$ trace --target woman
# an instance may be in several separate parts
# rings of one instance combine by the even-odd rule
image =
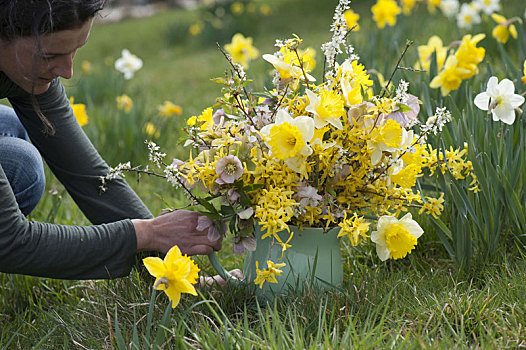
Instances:
[[[209,242],[206,232],[200,232],[196,229],[199,213],[180,210],[155,218],[123,179],[113,180],[104,194],[99,193],[99,177],[107,174],[108,168],[77,123],[59,78],[69,79],[72,75],[72,62],[77,50],[87,42],[94,16],[104,7],[105,0],[0,0],[0,98],[7,98],[13,108],[0,105],[0,271],[4,272],[65,279],[88,279],[121,277],[129,274],[136,252],[147,250],[165,253],[174,245],[178,245],[182,252],[188,254],[208,254],[221,248],[221,240]],[[68,226],[28,221],[25,216],[35,207],[43,193],[45,181],[41,155],[93,226]]]

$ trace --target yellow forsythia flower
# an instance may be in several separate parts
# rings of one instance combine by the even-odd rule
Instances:
[[[225,50],[231,55],[233,63],[238,63],[247,69],[249,61],[258,57],[259,56],[259,52],[252,44],[253,39],[250,37],[245,38],[241,33],[236,33],[233,37],[231,43],[225,45]]]
[[[393,27],[396,23],[396,17],[401,11],[400,7],[397,5],[396,1],[392,0],[378,0],[376,4],[372,6],[371,10],[373,14],[373,18],[379,28],[384,28],[386,24]]]
[[[355,212],[351,218],[347,218],[347,213],[345,212],[343,221],[339,225],[341,229],[337,237],[348,236],[353,246],[357,246],[363,239],[368,237],[367,233],[369,232],[370,223],[366,222],[364,218],[358,216]]]
[[[282,272],[279,268],[283,267],[287,264],[283,263],[278,263],[274,264],[271,260],[267,260],[267,268],[262,270],[259,269],[258,261],[256,261],[256,270],[257,276],[254,281],[255,284],[259,284],[260,288],[262,288],[265,281],[266,282],[277,283],[276,276],[280,276]]]
[[[180,250],[177,246],[173,246],[167,253],[164,260],[157,257],[148,257],[142,260],[149,273],[156,278],[154,285],[155,289],[164,291],[167,295],[172,303],[172,308],[174,308],[179,304],[182,293],[188,293],[196,296],[197,293],[193,285],[197,281],[199,269],[195,263],[186,255],[182,255]]]
[[[85,126],[88,122],[88,117],[86,112],[86,108],[85,104],[74,104],[74,97],[70,97],[70,105],[73,110],[73,112],[80,126]]]
[[[131,98],[127,95],[123,94],[123,95],[117,97],[116,100],[117,104],[117,108],[120,110],[124,110],[125,113],[129,113],[133,105],[133,102]]]
[[[438,198],[426,197],[426,201],[422,207],[419,211],[419,214],[421,214],[425,211],[427,214],[431,214],[435,219],[438,219],[442,212],[444,208],[443,204],[444,202],[444,193],[441,193],[440,197]]]

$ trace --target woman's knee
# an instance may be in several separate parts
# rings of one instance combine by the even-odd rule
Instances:
[[[30,143],[19,138],[3,136],[0,136],[0,163],[10,184],[20,209],[26,215],[32,211],[41,199],[45,188],[45,174],[42,159],[37,149]]]
[[[0,104],[0,136],[7,136],[19,138],[23,139],[27,141],[29,140],[27,133],[20,121],[14,110],[10,107]]]

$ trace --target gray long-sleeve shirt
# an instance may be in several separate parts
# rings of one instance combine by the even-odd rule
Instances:
[[[130,219],[137,218],[152,218],[151,213],[123,179],[112,180],[104,194],[99,193],[99,177],[105,175],[109,169],[78,124],[69,103],[64,88],[59,79],[54,79],[48,91],[36,97],[43,113],[56,128],[55,136],[47,136],[42,132],[43,126],[32,105],[30,96],[0,72],[0,98],[8,98],[34,144],[50,168],[86,216],[94,224],[90,226],[69,226],[28,221],[19,209],[13,193],[4,172],[0,165],[0,272],[67,279],[90,279],[122,277],[128,274],[134,261],[137,243],[134,227]]]

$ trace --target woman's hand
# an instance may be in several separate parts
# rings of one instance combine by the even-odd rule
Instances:
[[[136,231],[137,239],[137,251],[158,251],[165,254],[172,246],[177,245],[183,254],[192,255],[207,255],[221,248],[222,237],[220,236],[216,241],[210,241],[208,237],[208,227],[199,232],[197,228],[199,219],[202,215],[196,212],[185,210],[177,210],[159,216],[153,219],[136,219],[132,220]]]

